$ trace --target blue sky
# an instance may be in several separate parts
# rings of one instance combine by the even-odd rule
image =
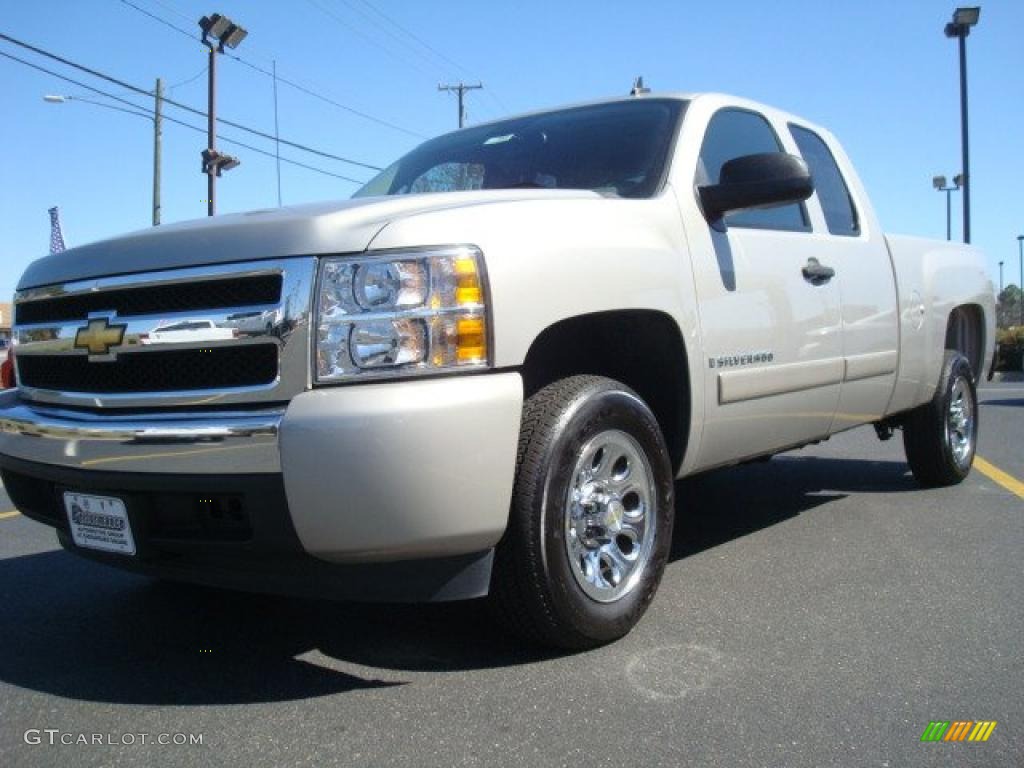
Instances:
[[[456,126],[455,97],[436,91],[439,81],[482,80],[486,88],[468,95],[469,121],[625,93],[637,74],[656,90],[730,92],[779,106],[831,128],[855,161],[887,231],[944,238],[946,201],[930,187],[932,175],[959,172],[959,104],[956,44],[941,33],[956,4],[937,0],[866,0],[850,2],[736,0],[720,2],[496,2],[384,0],[293,0],[285,2],[130,0],[145,11],[190,31],[203,13],[222,12],[242,23],[251,33],[236,52],[257,67],[270,69],[341,104],[404,129],[398,131],[279,84],[281,137],[382,167],[421,141]],[[4,106],[0,129],[0,296],[10,296],[24,266],[48,250],[48,207],[59,204],[69,246],[150,225],[152,130],[147,119],[80,102],[45,104],[44,93],[102,97],[0,57],[0,93]],[[1024,46],[1024,3],[1014,0],[983,2],[981,22],[968,39],[971,117],[973,240],[987,252],[994,281],[1004,259],[1006,283],[1019,282],[1016,235],[1024,231]],[[4,1],[0,31],[147,89],[161,76],[174,100],[206,109],[205,47],[118,0]],[[163,150],[163,219],[166,223],[205,215],[205,177],[199,173],[203,135],[166,123]],[[273,133],[272,79],[239,62],[220,58],[219,114],[231,120]],[[243,159],[218,185],[220,213],[277,205],[275,161],[225,143],[220,147]],[[356,185],[286,164],[281,173],[284,204],[349,197]],[[0,49],[146,106],[146,99],[0,41]],[[371,171],[286,148],[281,155],[356,179],[368,179]],[[273,152],[272,143],[225,127],[221,132]],[[167,114],[202,127],[204,119],[168,107]],[[960,232],[960,194],[954,194],[954,239]]]

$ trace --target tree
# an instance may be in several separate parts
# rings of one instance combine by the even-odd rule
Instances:
[[[997,301],[997,327],[1004,328],[1021,325],[1021,311],[1022,291],[1017,285],[1010,284],[999,295]]]

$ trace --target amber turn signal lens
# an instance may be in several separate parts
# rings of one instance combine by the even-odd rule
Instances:
[[[477,317],[459,319],[457,323],[457,356],[460,361],[475,360],[482,360],[487,358],[487,346],[484,319]]]
[[[455,261],[454,266],[456,278],[456,300],[459,305],[481,303],[482,297],[482,291],[475,259],[461,258]]]

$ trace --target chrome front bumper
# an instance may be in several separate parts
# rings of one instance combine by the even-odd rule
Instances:
[[[176,413],[138,415],[108,414],[101,415],[25,403],[12,391],[0,395],[0,453],[17,459],[68,468],[140,473],[223,475],[281,473],[281,463],[277,439],[284,408],[253,411]]]
[[[505,531],[512,489],[523,396],[522,378],[515,371],[327,388],[303,392],[278,410],[164,412],[133,416],[112,412],[99,415],[25,403],[13,392],[0,395],[0,457],[31,463],[42,476],[53,470],[78,470],[83,484],[99,482],[80,474],[85,470],[103,478],[103,489],[116,493],[121,485],[163,487],[176,476],[186,486],[216,484],[218,476],[237,485],[239,477],[275,474],[283,479],[289,517],[305,553],[332,562],[378,562],[452,556],[483,551],[495,545]]]

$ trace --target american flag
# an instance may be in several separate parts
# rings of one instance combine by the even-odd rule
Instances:
[[[50,247],[50,254],[56,254],[65,251],[65,245],[62,233],[59,217],[59,208],[55,206],[49,209],[50,220],[51,224]]]

